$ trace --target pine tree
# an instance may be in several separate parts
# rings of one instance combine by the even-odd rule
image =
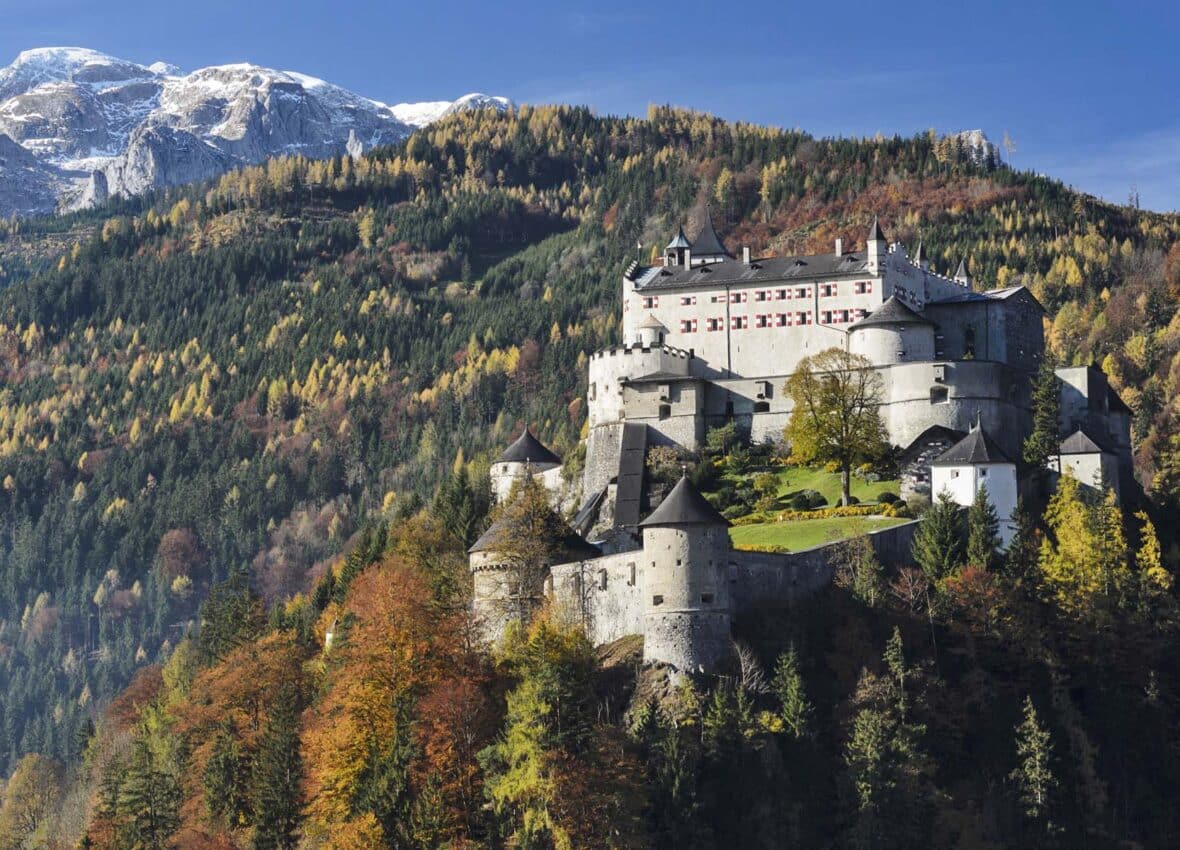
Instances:
[[[1004,570],[1010,581],[1029,591],[1035,585],[1039,543],[1038,539],[1039,533],[1033,516],[1027,508],[1023,499],[1019,499],[1012,515],[1014,530],[1012,538],[1004,555]]]
[[[945,493],[940,493],[933,505],[925,512],[915,534],[913,544],[913,558],[931,581],[936,581],[952,573],[962,565],[964,554],[964,524],[961,508]]]
[[[136,741],[121,785],[118,790],[117,809],[119,826],[118,833],[122,838],[120,844],[128,850],[163,850],[167,845],[167,840],[179,825],[179,807],[182,795],[177,777],[170,771],[159,766],[146,738],[141,735]]]
[[[1057,453],[1059,442],[1059,422],[1060,408],[1059,381],[1055,372],[1056,362],[1047,352],[1040,363],[1032,391],[1033,427],[1023,445],[1023,461],[1035,471],[1042,472],[1051,456]]]
[[[241,746],[232,722],[226,721],[219,729],[213,743],[212,751],[203,776],[203,785],[205,804],[211,815],[230,826],[239,826],[248,814],[247,807],[247,772]]]
[[[797,741],[810,735],[810,720],[813,709],[811,703],[807,700],[795,648],[793,644],[778,658],[771,683],[772,689],[778,698],[781,706],[781,716],[787,733]]]
[[[298,713],[297,694],[292,684],[283,684],[275,696],[254,760],[252,780],[252,804],[254,820],[254,845],[259,850],[291,850],[296,846],[301,806],[300,784],[302,768],[298,730]]]
[[[1023,718],[1016,728],[1016,749],[1019,765],[1009,776],[1017,784],[1023,814],[1028,820],[1050,830],[1052,825],[1048,818],[1052,793],[1057,784],[1050,763],[1052,752],[1050,732],[1041,724],[1030,696],[1027,696],[1023,708]]]
[[[967,563],[985,569],[990,569],[995,559],[995,554],[1000,541],[998,536],[999,524],[996,512],[988,497],[986,486],[981,485],[978,489],[972,504],[967,511],[967,538],[966,557]]]

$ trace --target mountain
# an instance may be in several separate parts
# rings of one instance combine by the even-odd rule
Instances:
[[[449,665],[450,636],[464,646],[463,606],[447,594],[467,586],[464,531],[478,530],[480,498],[468,491],[526,424],[576,472],[581,461],[588,357],[619,340],[619,284],[640,243],[659,248],[694,208],[708,202],[726,246],[762,256],[830,252],[836,240],[860,246],[875,214],[890,239],[922,250],[940,272],[966,259],[973,279],[991,286],[1027,285],[1047,310],[1049,346],[1067,364],[1100,363],[1134,414],[1136,453],[1169,568],[1176,569],[1180,500],[1180,346],[1180,218],[1104,203],[1041,176],[981,164],[962,147],[933,138],[823,139],[657,106],[645,118],[599,116],[575,106],[452,115],[430,132],[359,158],[278,157],[199,185],[66,216],[0,222],[0,767],[14,800],[28,752],[72,762],[85,784],[59,806],[64,835],[44,846],[118,847],[121,789],[179,777],[185,799],[176,847],[252,847],[249,782],[284,683],[296,686],[306,754],[307,832],[362,846],[441,846],[432,836],[411,841],[419,824],[442,822],[454,846],[503,846],[512,782],[483,783],[517,761],[510,753],[476,756],[497,741],[536,741],[522,730],[560,721],[576,757],[613,759],[589,772],[559,753],[527,771],[569,790],[549,811],[593,827],[626,808],[594,797],[609,782],[634,781],[650,767],[632,765],[616,691],[589,692],[591,651],[543,632],[496,664]],[[909,586],[919,576],[863,574],[874,603],[841,588],[799,611],[799,621],[751,622],[746,633],[764,671],[793,643],[814,705],[814,741],[783,741],[778,706],[765,695],[705,697],[670,688],[690,720],[649,724],[686,735],[658,747],[651,820],[685,832],[646,841],[581,835],[570,846],[894,846],[1044,846],[1010,792],[1022,703],[1029,694],[1052,731],[1055,845],[1173,847],[1179,834],[1177,739],[1175,632],[1149,630],[1144,615],[1116,607],[1088,629],[1060,617],[1035,562]],[[872,832],[844,836],[862,818],[848,742],[874,740],[877,716],[893,736],[927,724],[930,758],[882,780],[936,782],[937,835],[877,842]],[[907,671],[905,700],[882,688],[882,649],[900,623],[906,665],[941,676],[929,689]],[[528,664],[560,693],[520,690],[505,733],[505,692],[526,685],[512,665]],[[57,179],[12,150],[2,155],[32,181]],[[883,806],[919,798],[893,783]],[[636,682],[633,664],[620,661],[613,682]],[[737,452],[712,466],[720,476],[749,455]],[[396,563],[365,566],[389,542]],[[908,738],[891,738],[889,759],[911,751]],[[131,738],[166,734],[137,756]],[[425,764],[413,752],[433,753],[453,766]],[[549,663],[552,654],[574,654],[574,668]],[[790,816],[778,833],[757,818]],[[146,752],[178,760],[144,766]],[[338,641],[322,654],[325,629]]]
[[[212,66],[184,74],[176,66],[159,62],[146,66],[83,48],[54,47],[24,51],[0,75],[0,216],[89,207],[111,196],[131,196],[152,188],[196,182],[275,155],[300,154],[317,159],[347,150],[354,154],[402,139],[417,128],[464,108],[509,108],[508,99],[473,93],[456,100],[389,106],[310,76],[247,64]]]

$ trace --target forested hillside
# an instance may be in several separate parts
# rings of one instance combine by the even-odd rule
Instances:
[[[477,502],[488,460],[528,423],[576,469],[586,356],[617,337],[619,276],[641,241],[645,261],[693,205],[707,200],[731,245],[751,244],[756,254],[830,250],[835,236],[858,245],[875,213],[892,239],[922,244],[937,268],[949,271],[963,257],[981,285],[1027,284],[1049,310],[1051,346],[1063,362],[1100,361],[1134,412],[1139,477],[1162,511],[1180,508],[1180,442],[1175,399],[1180,381],[1180,222],[1171,217],[1098,202],[1042,177],[977,166],[960,146],[933,137],[833,141],[658,108],[645,119],[601,118],[577,108],[523,108],[507,114],[464,112],[361,159],[280,159],[197,186],[68,219],[0,223],[0,453],[0,774],[30,751],[68,763],[81,753],[108,703],[139,669],[175,701],[217,679],[195,671],[198,651],[187,641],[211,587],[241,604],[229,643],[213,647],[204,628],[200,661],[236,667],[226,652],[271,630],[258,646],[279,654],[265,675],[284,682],[282,663],[300,669],[319,639],[312,625],[346,596],[323,577],[336,556],[391,522],[400,529],[447,482]],[[491,675],[459,652],[409,688],[415,704],[445,686],[485,700]],[[572,637],[545,633],[524,639],[500,686],[546,676],[547,653],[583,653]],[[287,715],[253,712],[250,733],[233,746],[264,747],[312,696],[304,691],[285,695]],[[416,553],[384,568],[412,594],[423,573],[444,584],[460,580],[405,540]],[[218,721],[185,714],[182,733],[205,741]],[[595,769],[609,770],[617,740],[596,736]],[[474,794],[468,758],[443,794]],[[324,728],[309,745],[327,759],[336,732]],[[125,707],[119,734],[127,736],[143,709]],[[535,709],[520,695],[508,701],[508,717]],[[389,831],[410,822],[407,807],[381,824]],[[330,824],[335,791],[313,815]],[[417,613],[396,614],[416,641]],[[214,813],[240,828],[245,810]],[[425,595],[449,604],[452,591],[436,587]],[[462,540],[439,547],[455,558]],[[868,636],[853,656],[868,658]]]

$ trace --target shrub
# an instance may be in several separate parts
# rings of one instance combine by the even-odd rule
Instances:
[[[740,503],[734,503],[725,508],[721,512],[722,516],[727,519],[733,520],[743,516],[748,512],[746,506]]]
[[[806,493],[808,498],[808,507],[811,509],[822,508],[828,505],[827,499],[820,492],[813,490],[807,490],[803,492]]]
[[[800,492],[791,497],[790,504],[791,510],[802,512],[808,510],[810,507],[809,499],[805,492]]]
[[[890,491],[882,491],[877,496],[877,501],[882,504],[885,505],[891,504],[900,500],[898,495]]]
[[[860,502],[859,498],[853,495],[850,495],[848,505],[858,505]]]

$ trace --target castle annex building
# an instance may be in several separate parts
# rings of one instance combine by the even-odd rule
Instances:
[[[882,379],[882,419],[889,439],[900,451],[903,498],[947,492],[959,504],[969,504],[983,485],[996,508],[1006,545],[1019,489],[1015,465],[1032,425],[1031,388],[1044,353],[1043,308],[1024,287],[976,290],[962,261],[952,277],[932,270],[919,245],[912,258],[900,243],[890,244],[875,219],[863,243],[846,250],[838,239],[829,254],[754,259],[745,247],[737,257],[720,240],[706,211],[702,230],[690,240],[681,228],[654,267],[632,263],[622,276],[622,344],[593,354],[588,374],[588,434],[581,509],[573,525],[600,553],[553,564],[542,592],[578,612],[595,642],[637,633],[645,635],[645,658],[689,670],[713,668],[727,652],[730,617],[750,608],[787,604],[830,580],[824,558],[806,553],[779,555],[732,551],[725,522],[685,478],[656,506],[644,483],[644,460],[649,446],[699,450],[709,428],[735,421],[753,440],[781,440],[792,409],[781,388],[802,359],[834,346],[866,358]],[[1062,443],[1050,466],[1071,469],[1081,481],[1118,489],[1131,468],[1130,413],[1095,367],[1059,369]],[[560,484],[560,460],[527,432],[492,466],[493,490],[502,499],[520,475],[539,476],[553,492]],[[478,544],[472,550],[477,612],[483,611],[493,639],[502,625],[504,575],[495,576],[493,547]],[[909,524],[873,536],[873,545],[886,560],[904,557],[913,528]]]

